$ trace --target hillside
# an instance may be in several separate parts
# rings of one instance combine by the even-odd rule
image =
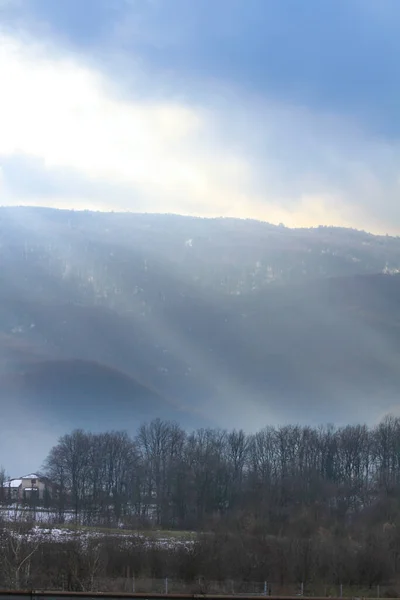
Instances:
[[[128,427],[138,420],[167,415],[189,425],[258,426],[261,421],[356,421],[361,411],[367,421],[395,408],[400,381],[399,359],[400,239],[335,228],[292,230],[258,222],[227,219],[210,220],[164,215],[129,215],[3,207],[0,211],[0,351],[1,395],[5,406],[14,395],[25,406],[34,406],[41,415],[76,426],[95,420],[99,426]]]
[[[135,428],[148,413],[165,418],[180,418],[178,414],[174,415],[174,407],[152,390],[139,384],[136,380],[113,368],[93,362],[80,360],[46,360],[27,363],[17,372],[4,374],[2,380],[3,393],[11,402],[27,401],[35,406],[37,411],[45,414],[48,421],[61,422],[68,427],[76,427],[78,417],[80,426],[86,428],[94,424],[99,428]]]

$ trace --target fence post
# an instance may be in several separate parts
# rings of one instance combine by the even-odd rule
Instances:
[[[165,595],[168,595],[168,577],[166,577],[165,580]]]
[[[133,574],[132,579],[132,592],[134,595],[135,591],[135,577]]]
[[[268,594],[268,585],[266,580],[264,583],[264,595],[267,596]]]
[[[301,586],[301,590],[300,595],[303,596],[304,594],[304,584],[302,581]]]
[[[340,598],[344,597],[343,596],[343,586],[341,582],[340,587]]]

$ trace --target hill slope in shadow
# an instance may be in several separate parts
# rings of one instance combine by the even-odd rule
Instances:
[[[126,425],[131,420],[169,416],[191,425],[207,423],[252,427],[276,421],[316,422],[357,420],[361,410],[368,421],[396,405],[400,380],[400,344],[399,327],[400,285],[400,240],[343,229],[290,230],[250,221],[197,219],[157,215],[119,215],[33,209],[0,209],[0,399],[6,404],[13,397],[76,426],[93,414],[97,422]]]

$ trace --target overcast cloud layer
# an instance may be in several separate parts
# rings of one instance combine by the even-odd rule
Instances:
[[[398,233],[400,227],[399,190],[399,85],[397,64],[400,48],[396,27],[400,14],[400,5],[394,0],[321,0],[266,2],[262,0],[84,0],[1,0],[0,5],[0,81],[0,203],[8,205],[27,204],[65,207],[250,217],[293,226],[325,224],[346,225],[378,232]]]

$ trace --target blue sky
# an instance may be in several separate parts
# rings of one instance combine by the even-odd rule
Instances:
[[[347,225],[372,231],[398,234],[400,227],[399,191],[400,125],[398,62],[400,54],[399,22],[400,3],[393,0],[113,0],[0,0],[0,78],[8,82],[6,94],[0,100],[0,175],[1,204],[37,204],[68,207],[253,217],[294,226],[325,224]]]

